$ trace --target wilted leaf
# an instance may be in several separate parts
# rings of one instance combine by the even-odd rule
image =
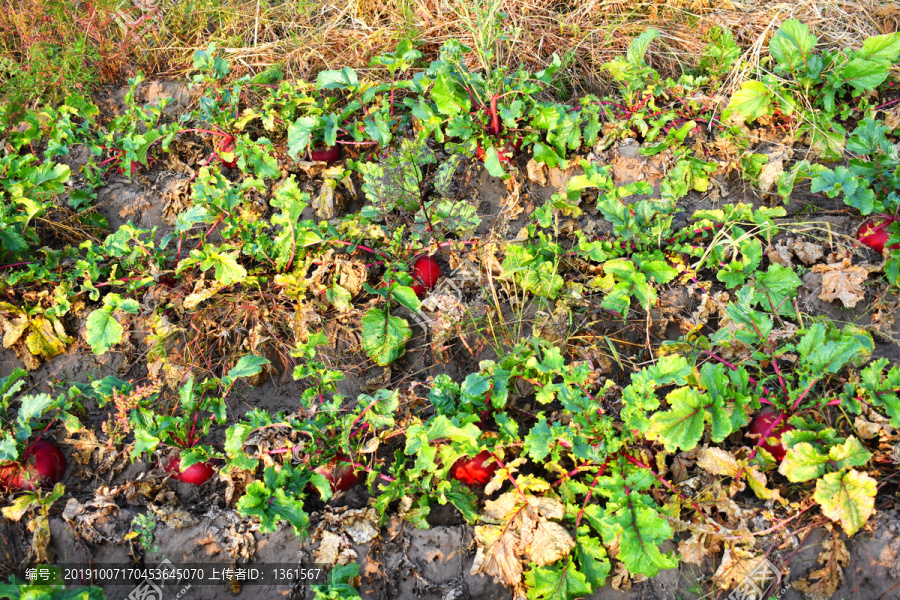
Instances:
[[[726,547],[720,564],[714,575],[714,581],[718,588],[724,590],[738,586],[759,568],[766,559],[763,555],[755,555],[750,551],[737,547]]]
[[[825,265],[816,265],[812,268],[813,272],[822,273],[822,291],[818,298],[827,301],[840,300],[846,308],[852,308],[865,297],[865,290],[861,287],[868,275],[868,270],[860,266],[852,266],[850,259],[845,259],[840,263],[836,263]]]
[[[807,578],[792,582],[792,587],[813,598],[832,598],[844,582],[843,567],[849,566],[850,556],[845,543],[832,531],[832,538],[822,543],[822,549],[819,555],[818,560],[822,568],[812,571]],[[813,584],[811,580],[817,580]],[[832,528],[829,523],[828,528]]]
[[[759,177],[759,182],[760,188],[763,192],[770,193],[776,185],[778,180],[784,171],[784,157],[783,155],[771,161],[763,167]]]
[[[470,573],[490,575],[497,581],[520,591],[522,583],[523,561],[540,567],[552,564],[567,556],[576,545],[567,528],[550,519],[563,518],[564,506],[555,499],[527,495],[523,498],[519,491],[509,491],[495,501],[485,502],[485,513],[502,523],[475,527],[475,538],[479,547]]]

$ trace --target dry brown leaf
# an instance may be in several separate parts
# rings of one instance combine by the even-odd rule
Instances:
[[[532,158],[527,162],[526,171],[529,181],[534,182],[541,186],[547,186],[547,166],[543,163],[539,163]]]
[[[764,556],[754,554],[750,551],[739,547],[730,548],[726,547],[720,564],[714,575],[714,581],[718,588],[723,590],[738,586],[759,568],[763,566]]]
[[[737,461],[733,455],[723,449],[706,447],[701,450],[698,457],[697,464],[700,468],[714,475],[723,475],[731,477],[737,474],[740,469]]]
[[[344,530],[353,540],[357,544],[364,544],[370,542],[379,535],[378,518],[377,514],[374,508],[369,508],[354,510],[349,510],[342,514],[342,526]]]
[[[772,160],[771,157],[769,163],[765,165],[761,171],[759,176],[760,188],[763,192],[770,193],[775,186],[779,178],[784,171],[784,155],[780,155],[777,159]]]
[[[804,264],[808,266],[816,263],[824,257],[824,250],[821,245],[804,241],[798,238],[791,243],[790,248],[793,252]]]
[[[822,274],[822,291],[819,295],[820,299],[827,301],[840,300],[845,307],[852,308],[865,297],[865,290],[861,287],[867,278],[869,271],[861,266],[853,266],[848,258],[841,262],[824,265],[816,265],[812,268],[813,272]]]
[[[320,543],[314,554],[315,562],[333,566],[337,563],[343,541],[342,536],[326,530],[322,532]]]
[[[523,496],[517,491],[509,491],[495,500],[485,502],[485,512],[487,517],[500,521],[501,523],[475,527],[475,538],[478,546],[471,573],[489,575],[499,582],[511,587],[518,596],[523,596],[522,578],[523,562],[543,566],[556,562],[567,555],[576,545],[565,527],[550,519],[560,519],[564,514],[564,505],[555,499],[528,495]]]
[[[324,220],[330,220],[336,216],[335,199],[335,192],[338,182],[332,179],[326,179],[323,182],[318,195],[312,199],[312,206],[315,210],[318,217]]]
[[[842,587],[844,580],[844,574],[843,567],[849,566],[850,556],[845,543],[832,530],[832,538],[824,542],[818,560],[823,567],[813,571],[805,578],[793,582],[792,586],[815,600],[824,600],[832,597],[838,588]],[[830,523],[827,528],[831,529]]]
[[[769,260],[784,267],[791,268],[793,265],[791,252],[784,240],[777,240],[774,246],[770,245],[767,249],[767,255]]]
[[[165,505],[163,506],[157,506],[153,504],[148,504],[148,509],[155,514],[158,519],[169,527],[176,530],[192,526],[198,523],[198,519],[183,509],[179,507]]]
[[[885,112],[884,121],[885,126],[892,130],[900,128],[900,104],[895,105],[889,110],[883,111]]]
[[[576,167],[571,167],[564,170],[558,167],[549,168],[549,181],[550,185],[559,189],[564,189],[568,182],[575,174]],[[577,164],[577,160],[571,160],[571,164]]]
[[[495,580],[511,587],[520,595],[523,590],[522,585],[522,563],[519,557],[521,553],[520,542],[512,530],[495,526],[476,526],[474,534],[478,547],[471,571],[473,575],[482,574],[492,576]]]
[[[678,550],[683,562],[691,563],[700,566],[706,557],[713,556],[722,550],[722,543],[721,536],[714,535],[701,531],[695,531],[690,538],[683,540],[679,543]]]

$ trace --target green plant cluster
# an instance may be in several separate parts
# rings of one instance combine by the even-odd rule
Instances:
[[[718,89],[739,53],[728,31],[714,33],[699,72],[665,80],[644,60],[657,32],[648,30],[606,67],[620,86],[615,97],[585,96],[574,106],[545,98],[562,61],[539,73],[493,67],[488,47],[477,49],[483,68],[473,70],[463,58],[473,50],[451,40],[427,67],[409,41],[372,62],[391,74],[387,82],[365,81],[351,68],[321,72],[315,83],[278,82],[263,77],[228,80],[229,66],[213,46],[195,54],[195,82],[203,91],[196,110],[171,119],[160,106],[136,106],[134,78],[123,115],[103,126],[93,103],[77,98],[31,113],[19,124],[0,109],[7,144],[0,153],[1,289],[15,301],[0,303],[9,345],[20,344],[33,357],[50,359],[71,344],[63,319],[84,310],[86,343],[99,355],[124,342],[127,319],[147,311],[161,324],[172,305],[148,307],[143,293],[156,288],[180,289],[196,306],[230,292],[277,295],[297,309],[347,314],[360,307],[361,348],[373,363],[387,367],[402,357],[413,332],[407,313],[420,309],[409,267],[411,257],[468,244],[480,221],[474,206],[454,194],[455,175],[469,160],[481,161],[492,176],[509,177],[517,151],[549,167],[569,167],[576,151],[608,148],[619,139],[640,136],[647,156],[669,153],[673,162],[656,197],[646,181],[616,186],[609,166],[580,160],[581,173],[533,213],[518,237],[504,246],[497,280],[548,307],[553,300],[571,310],[594,308],[620,321],[652,310],[662,285],[713,278],[731,295],[718,309],[718,329],[693,328],[617,386],[537,335],[518,340],[460,381],[438,376],[420,405],[401,419],[401,392],[384,388],[346,399],[337,391],[343,372],[329,368],[320,353],[326,335],[309,331],[293,345],[297,380],[303,382],[302,410],[289,413],[255,409],[235,420],[226,401],[237,380],[261,375],[270,360],[247,353],[219,377],[185,378],[171,390],[142,393],[114,377],[72,389],[55,400],[46,394],[15,399],[22,372],[2,381],[4,424],[1,458],[15,462],[39,422],[58,416],[69,430],[80,426],[72,415],[81,394],[126,410],[132,459],[178,448],[181,468],[218,459],[225,473],[250,477],[235,507],[269,533],[285,522],[300,536],[309,527],[308,498],[333,495],[324,469],[342,460],[363,471],[381,520],[396,511],[421,528],[435,504],[453,504],[476,529],[483,574],[499,555],[524,565],[518,582],[531,598],[579,598],[603,586],[617,559],[630,574],[651,575],[679,564],[677,554],[660,549],[677,535],[673,524],[708,520],[716,504],[708,498],[687,499],[663,474],[666,458],[686,450],[720,451],[716,474],[747,485],[762,500],[787,503],[767,477],[784,476],[850,536],[860,530],[874,511],[876,480],[864,470],[873,455],[841,417],[873,410],[900,426],[900,368],[869,359],[875,345],[868,332],[801,315],[796,302],[800,280],[791,268],[763,261],[763,247],[777,234],[784,209],[730,204],[690,215],[687,227],[675,226],[679,201],[692,191],[705,192],[718,165],[701,150],[709,132],[740,150],[736,167],[755,178],[762,164],[741,127],[775,111],[794,119],[821,161],[855,154],[847,167],[800,162],[780,183],[786,198],[798,176],[863,213],[897,213],[898,161],[873,97],[900,53],[900,34],[870,38],[861,50],[815,53],[816,40],[802,24],[787,21],[770,45],[772,73],[744,82],[720,122],[708,91]],[[68,209],[84,226],[105,227],[94,208],[95,193],[115,167],[123,176],[138,176],[188,139],[204,141],[209,157],[187,184],[191,204],[177,213],[170,233],[124,225],[101,240],[48,244],[35,224],[68,196]],[[486,452],[497,468],[485,493],[502,495],[489,503],[449,474],[457,461]],[[353,149],[356,158],[323,170],[320,196],[310,196],[296,170],[319,149],[334,145]],[[340,269],[314,284],[307,273],[330,262],[358,260],[360,255],[383,269],[381,286],[351,284]],[[581,214],[591,202],[614,232],[606,238],[563,240],[561,221]],[[734,454],[718,449],[764,407],[777,415],[768,432]],[[353,566],[336,570],[317,598],[355,598]],[[328,213],[337,188],[360,185],[366,205],[351,214]],[[762,446],[785,421],[794,428],[782,438],[787,454],[781,464]],[[80,145],[91,156],[76,178],[58,159]],[[227,427],[222,450],[205,440],[213,425]],[[896,284],[900,253],[892,251],[885,271]],[[164,334],[155,332],[151,356],[165,356]],[[393,456],[378,457],[378,445],[400,439]],[[849,136],[837,123],[852,118],[855,126]],[[534,523],[551,538],[535,543]],[[53,294],[21,294],[52,287]]]

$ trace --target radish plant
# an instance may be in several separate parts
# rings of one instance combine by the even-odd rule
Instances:
[[[212,460],[221,456],[212,446],[201,442],[209,432],[214,420],[221,425],[226,421],[226,397],[235,383],[241,378],[257,375],[269,361],[261,357],[249,355],[242,358],[220,379],[212,378],[197,382],[192,375],[178,390],[179,401],[174,412],[165,413],[157,412],[157,405],[160,399],[157,393],[146,398],[129,414],[135,440],[131,455],[132,460],[145,454],[153,455],[160,446],[178,449],[176,453],[164,459],[163,467],[174,474],[175,478],[200,485],[211,476]],[[220,396],[212,397],[207,393],[214,390],[222,392]]]
[[[26,370],[16,369],[8,376],[0,379],[0,486],[9,491],[27,490],[32,491],[42,487],[52,487],[60,482],[66,471],[66,460],[58,447],[43,437],[58,419],[70,433],[81,428],[81,424],[72,411],[82,408],[76,399],[82,392],[76,387],[54,399],[47,393],[15,397],[24,385]]]

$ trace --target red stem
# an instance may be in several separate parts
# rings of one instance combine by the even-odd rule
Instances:
[[[650,466],[624,452],[620,453],[626,460],[634,465],[647,470],[661,483],[680,498],[688,503],[701,514],[706,514],[700,509],[702,508],[679,491],[663,477],[655,472]],[[717,531],[721,529],[714,521],[710,520],[710,521]]]

